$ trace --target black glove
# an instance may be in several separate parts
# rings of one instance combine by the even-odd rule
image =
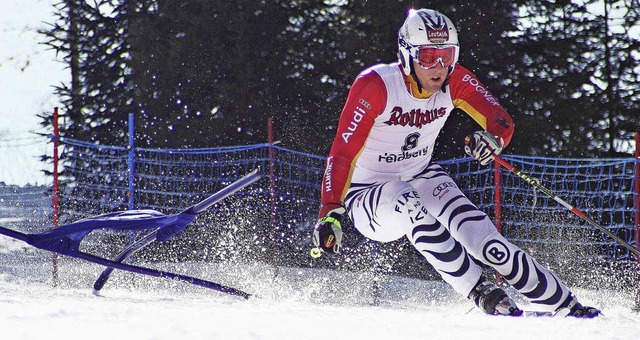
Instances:
[[[466,137],[464,149],[465,153],[478,161],[481,165],[485,165],[494,160],[495,156],[499,154],[503,150],[504,144],[503,139],[486,131],[478,131],[473,134]]]
[[[314,228],[313,235],[313,242],[317,249],[319,249],[329,254],[339,254],[342,241],[342,237],[343,233],[341,227],[341,223],[342,217],[345,212],[343,206],[329,211],[325,216],[319,219]]]

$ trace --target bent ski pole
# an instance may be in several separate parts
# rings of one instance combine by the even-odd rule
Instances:
[[[550,190],[544,186],[538,181],[530,177],[518,170],[508,162],[498,156],[495,156],[495,161],[502,166],[521,178],[529,184],[533,186],[576,215],[585,221],[590,225],[601,231],[619,243],[640,258],[640,251],[612,232],[599,224],[588,216],[581,210],[571,205],[561,198],[556,195]]]

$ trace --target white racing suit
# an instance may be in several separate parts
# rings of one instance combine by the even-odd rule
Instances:
[[[406,235],[412,244],[456,291],[467,296],[482,274],[482,269],[468,256],[470,255],[497,270],[503,278],[532,302],[549,311],[553,311],[568,297],[569,291],[552,273],[519,248],[508,241],[501,235],[485,213],[478,209],[460,190],[448,174],[438,164],[432,164],[422,172],[407,180],[393,180],[379,184],[368,185],[352,184],[345,201],[349,216],[360,233],[372,240],[383,242],[394,241]]]
[[[552,273],[499,234],[489,218],[465,197],[449,175],[439,166],[430,161],[437,137],[453,109],[458,108],[467,113],[485,130],[503,139],[506,145],[510,142],[514,129],[512,119],[470,71],[457,65],[440,92],[416,97],[416,83],[409,77],[405,77],[397,63],[377,65],[362,72],[353,84],[342,112],[323,178],[320,218],[336,207],[344,206],[357,229],[366,237],[381,242],[392,241],[406,235],[413,245],[456,291],[467,297],[483,272],[470,256],[496,269],[510,284],[542,309],[553,311],[569,297],[570,292]]]

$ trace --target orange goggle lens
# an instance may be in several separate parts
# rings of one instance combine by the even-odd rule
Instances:
[[[450,67],[453,63],[455,59],[456,46],[448,46],[443,48],[429,47],[422,47],[418,49],[417,58],[418,63],[425,68],[431,68],[435,67],[439,63],[441,63],[443,67]]]

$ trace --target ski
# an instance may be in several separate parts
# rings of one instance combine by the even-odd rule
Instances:
[[[522,314],[505,315],[501,314],[489,314],[483,313],[478,307],[472,307],[466,314],[471,314],[475,313],[488,316],[495,317],[513,317],[517,318],[526,317],[560,317],[559,313],[553,312],[538,311],[528,310],[522,310]]]
[[[556,314],[552,312],[534,311],[524,311],[522,316],[527,317],[554,317],[557,315]]]

